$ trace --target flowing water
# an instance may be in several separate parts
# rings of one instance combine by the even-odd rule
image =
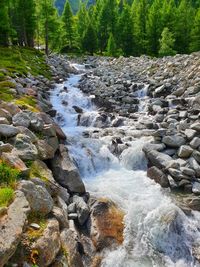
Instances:
[[[148,137],[135,139],[132,134],[132,126],[131,121],[126,120],[123,126],[116,128],[110,127],[110,118],[105,118],[103,121],[99,119],[100,114],[97,107],[92,104],[92,99],[84,94],[76,87],[82,75],[71,75],[69,79],[63,84],[58,84],[52,92],[51,99],[54,108],[58,111],[57,120],[60,125],[67,136],[67,144],[71,156],[75,162],[85,183],[87,189],[92,195],[110,198],[118,204],[126,213],[124,221],[124,243],[116,250],[107,252],[102,264],[103,267],[196,267],[200,266],[193,256],[193,247],[200,248],[200,214],[194,211],[191,216],[186,216],[182,210],[172,202],[169,190],[164,190],[146,176],[147,163],[142,150],[143,145],[151,140]],[[122,141],[127,144],[127,148],[118,157],[112,153],[111,145],[113,138],[121,138]],[[137,96],[145,99],[147,86]],[[83,112],[81,116],[76,112],[74,106],[81,108]]]

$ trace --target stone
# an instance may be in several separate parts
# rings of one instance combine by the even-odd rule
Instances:
[[[76,210],[78,217],[78,221],[80,225],[83,225],[87,220],[89,216],[90,212],[89,208],[83,199],[83,198],[76,195],[73,196],[73,201],[76,205]]]
[[[169,187],[169,182],[167,177],[161,170],[154,166],[150,168],[147,171],[147,176],[152,179],[157,183],[159,183],[162,187],[166,188]]]
[[[68,209],[67,205],[63,199],[61,197],[57,196],[57,204],[60,209],[61,209],[65,220],[65,224],[67,225],[69,224],[68,217]]]
[[[28,115],[28,113],[24,112],[21,112],[17,113],[17,114],[13,116],[12,121],[14,126],[22,126],[28,128],[30,125],[30,119]]]
[[[47,225],[41,237],[35,241],[32,245],[31,249],[37,251],[38,255],[36,260],[36,264],[39,266],[49,266],[55,259],[61,247],[61,242],[59,228],[59,224],[57,220],[55,219],[49,219],[47,223]]]
[[[192,191],[195,195],[196,194],[200,195],[200,183],[198,182],[194,182],[192,187]]]
[[[41,228],[40,225],[39,225],[36,223],[31,223],[29,226],[34,229],[37,230],[39,230]]]
[[[31,121],[30,124],[30,128],[34,131],[38,132],[42,132],[44,125],[44,123],[41,117],[40,118],[40,113],[35,113],[31,112],[29,115]]]
[[[13,148],[13,146],[11,144],[7,143],[5,144],[0,144],[0,153],[5,152],[11,152]]]
[[[195,177],[195,171],[193,169],[186,167],[181,167],[180,170],[182,173],[186,175],[191,177]]]
[[[190,128],[199,132],[200,132],[200,122],[197,122],[193,123],[190,127]]]
[[[28,202],[25,197],[23,193],[19,191],[15,191],[15,198],[13,202],[8,208],[6,216],[2,218],[0,218],[0,266],[4,266],[15,252],[19,243],[20,242],[24,227],[26,225],[27,217],[30,211],[29,203]]]
[[[75,230],[70,229],[66,229],[61,232],[61,241],[62,247],[68,254],[69,267],[84,267],[81,255],[79,251],[80,251],[81,244],[77,234],[75,231]]]
[[[7,110],[0,108],[0,117],[3,117],[6,118],[10,123],[12,119],[12,114],[11,116],[10,112],[7,111]]]
[[[57,256],[54,261],[51,265],[51,267],[70,267],[68,264],[68,260],[66,256],[64,255],[57,255]]]
[[[18,156],[13,153],[9,153],[3,152],[1,156],[1,159],[11,167],[16,169],[20,171],[21,175],[26,176],[28,176],[29,172],[29,169],[27,168],[25,164]]]
[[[32,145],[31,139],[30,137],[24,134],[18,134],[15,138],[14,146],[15,146],[14,152],[23,160],[32,160],[36,159],[38,155],[38,151],[35,145],[33,143]]]
[[[67,189],[61,186],[59,186],[58,190],[57,195],[64,200],[64,202],[68,204],[69,202],[70,194],[69,194]]]
[[[11,137],[16,136],[19,132],[19,131],[16,127],[9,125],[4,124],[0,124],[0,136],[8,138]]]
[[[168,146],[172,147],[177,148],[185,144],[186,142],[185,138],[181,136],[177,135],[172,135],[174,136],[164,136],[162,140],[162,142]]]
[[[68,207],[68,211],[69,215],[71,213],[76,213],[76,204],[75,203],[71,203]]]
[[[190,129],[186,129],[185,132],[185,134],[188,140],[192,140],[197,132],[194,130]]]
[[[190,157],[193,151],[193,150],[190,146],[186,145],[182,145],[179,149],[178,152],[178,156],[182,158],[186,158]]]
[[[46,183],[55,183],[52,172],[43,161],[39,160],[35,160],[31,165],[30,172],[30,178],[35,178],[35,177],[39,178],[45,182]]]
[[[50,213],[53,208],[53,200],[47,190],[43,187],[39,185],[35,185],[33,182],[29,181],[22,180],[19,184],[18,187],[18,189],[22,191],[25,195],[33,212],[38,212],[44,215]]]
[[[60,144],[59,149],[59,150],[55,155],[54,159],[51,160],[51,165],[53,174],[56,181],[62,186],[66,188],[71,192],[78,193],[84,193],[85,191],[85,187],[81,179],[78,171],[76,167],[70,158],[68,154],[68,152],[65,146]]]
[[[29,137],[30,137],[30,141],[34,144],[36,143],[38,138],[37,138],[35,134],[27,128],[22,126],[18,126],[17,128],[19,129],[20,133],[25,135]]]
[[[21,111],[19,107],[16,105],[12,103],[5,102],[1,102],[0,105],[0,109],[4,109],[5,110],[11,114],[13,116],[17,113]]]
[[[52,159],[54,158],[54,154],[55,152],[52,146],[47,143],[46,140],[38,140],[37,143],[37,148],[39,156],[40,159],[43,160]]]
[[[180,175],[181,177],[181,171],[176,169],[170,168],[168,170],[170,174],[174,179],[176,182],[177,182],[181,180]]]
[[[68,226],[68,221],[63,213],[61,208],[54,206],[52,212],[53,216],[56,218],[59,223],[60,229],[67,228],[68,228],[69,224]]]
[[[196,150],[192,153],[192,157],[199,163],[200,163],[200,152]]]
[[[192,198],[188,198],[187,201],[189,207],[194,210],[200,211],[200,197],[190,197]]]
[[[150,150],[152,151],[149,151],[145,153],[148,159],[152,165],[154,165],[159,168],[166,168],[168,164],[172,159],[171,157],[163,153],[161,153],[155,150]]]
[[[200,147],[200,138],[198,137],[194,137],[192,141],[190,142],[190,146],[195,149],[198,149],[196,148]]]
[[[159,152],[164,150],[166,148],[165,144],[159,143],[161,144],[159,144],[148,143],[144,145],[143,150],[145,152],[147,152],[153,150],[159,151]]]
[[[188,162],[190,166],[195,172],[198,178],[199,176],[200,178],[200,166],[196,160],[192,157],[190,157],[188,161]]]
[[[0,124],[4,124],[9,125],[10,124],[8,120],[4,117],[0,117]]]

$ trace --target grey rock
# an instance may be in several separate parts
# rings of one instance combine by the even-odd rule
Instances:
[[[33,182],[24,180],[22,181],[21,181],[18,187],[18,189],[22,191],[25,195],[28,201],[32,211],[37,212],[38,212],[44,215],[48,214],[52,210],[53,206],[53,200],[47,190],[43,187],[39,185],[35,185]]]
[[[179,135],[175,135],[171,136],[167,136],[163,137],[162,142],[168,146],[177,148],[185,144],[186,142],[185,138]]]
[[[19,133],[19,129],[18,129],[15,127],[10,125],[0,124],[0,136],[7,137],[7,138],[15,136]]]
[[[15,148],[14,150],[17,155],[23,160],[32,160],[36,159],[38,155],[38,151],[35,145],[33,144],[32,143],[30,137],[24,134],[18,134],[15,139],[15,143],[14,144]]]
[[[154,165],[159,168],[163,168],[167,167],[168,163],[173,159],[171,157],[163,153],[161,153],[155,150],[150,150],[152,151],[145,152],[146,155],[150,162]]]
[[[198,137],[194,137],[194,139],[190,142],[190,146],[195,149],[199,147],[200,147],[200,138]]]
[[[199,132],[200,132],[200,122],[196,122],[190,126],[190,128]]]
[[[0,117],[0,124],[4,124],[9,125],[10,124],[8,120],[4,117]]]
[[[197,176],[198,178],[200,175],[200,166],[196,160],[192,157],[190,157],[188,161],[189,164],[192,169],[194,169]]]
[[[190,140],[194,138],[194,137],[197,132],[195,130],[191,129],[186,129],[185,132],[185,134],[188,140],[189,139]]]
[[[192,153],[192,157],[199,163],[200,163],[200,152],[196,150]]]
[[[200,183],[198,182],[194,182],[193,186],[192,187],[192,191],[195,195],[196,194],[200,195]]]
[[[82,225],[86,222],[89,216],[90,212],[89,208],[83,199],[83,198],[76,195],[74,196],[73,197],[73,201],[76,205],[76,210],[78,217],[79,224]]]
[[[179,149],[178,152],[178,156],[182,158],[186,158],[190,157],[193,151],[193,150],[190,146],[186,145],[182,145]]]
[[[152,179],[157,183],[159,183],[162,187],[166,188],[169,187],[169,182],[167,177],[161,170],[154,166],[150,168],[147,171],[147,176]]]
[[[22,126],[28,128],[30,125],[30,119],[28,115],[28,113],[24,112],[21,112],[17,113],[17,114],[13,116],[12,121],[14,126]]]

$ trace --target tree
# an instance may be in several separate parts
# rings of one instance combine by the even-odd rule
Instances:
[[[83,47],[85,51],[90,53],[92,56],[95,51],[96,53],[97,48],[97,36],[94,28],[92,24],[90,22],[84,34],[83,39]]]
[[[129,6],[126,4],[125,4],[122,11],[121,15],[119,19],[118,34],[119,45],[123,52],[125,56],[133,55],[134,53],[134,44],[133,27],[133,23],[131,14],[130,10],[130,6]]]
[[[80,3],[80,7],[79,10],[77,14],[77,29],[79,37],[79,41],[81,45],[82,48],[82,44],[83,36],[89,22],[88,12],[87,11],[86,5],[87,4],[83,3],[81,5]]]
[[[74,19],[71,7],[69,1],[67,0],[65,4],[64,10],[62,15],[62,19],[64,24],[64,29],[66,41],[68,42],[69,48],[72,48],[75,38],[75,30]]]
[[[175,50],[173,50],[175,40],[172,33],[171,33],[167,27],[166,26],[163,30],[162,34],[161,35],[162,38],[159,40],[160,44],[160,46],[159,55],[162,56],[174,55],[176,54]]]
[[[106,48],[107,52],[107,55],[110,56],[116,56],[117,54],[117,45],[116,45],[114,37],[112,33],[111,33],[108,40],[107,49]]]
[[[191,33],[191,37],[190,50],[193,51],[200,51],[200,8],[199,8],[196,14],[194,22]]]
[[[9,45],[9,39],[10,25],[9,21],[8,10],[7,1],[5,0],[1,0],[0,3],[0,35],[0,45],[7,46]]]
[[[147,21],[147,28],[148,46],[148,50],[147,48],[148,53],[155,56],[158,54],[159,46],[159,39],[162,32],[161,10],[162,4],[162,0],[154,0],[154,1],[149,10]]]

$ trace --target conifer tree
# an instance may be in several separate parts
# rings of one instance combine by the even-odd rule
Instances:
[[[8,9],[7,2],[6,0],[1,0],[0,3],[0,45],[7,46],[9,45],[9,41],[10,25],[8,13]]]
[[[162,38],[160,40],[160,46],[159,55],[162,56],[175,55],[175,53],[176,53],[174,49],[173,50],[175,40],[172,33],[171,33],[167,27],[166,26],[163,30],[163,31],[161,35]]]
[[[79,37],[79,41],[82,48],[82,44],[83,36],[89,22],[89,19],[87,10],[86,5],[85,3],[81,3],[80,6],[79,10],[77,14],[77,29]]]
[[[111,32],[108,40],[107,49],[106,48],[107,52],[107,55],[110,56],[116,56],[117,54],[117,45],[116,45],[114,37],[112,33]]]
[[[97,50],[97,37],[94,27],[90,22],[84,34],[83,39],[83,47],[85,51],[90,53],[92,56]]]
[[[191,37],[190,50],[193,51],[200,51],[200,8],[199,8],[196,14],[194,22],[191,33]]]

